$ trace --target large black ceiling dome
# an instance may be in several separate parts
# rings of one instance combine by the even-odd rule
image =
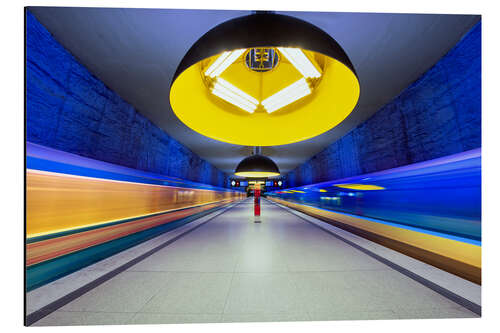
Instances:
[[[218,25],[202,36],[188,51],[180,63],[172,80],[172,84],[179,74],[194,64],[204,59],[227,50],[257,47],[265,45],[279,45],[316,51],[339,61],[349,68],[352,72],[356,74],[354,67],[349,58],[342,48],[329,34],[312,24],[294,17],[266,12],[257,12],[256,14],[235,18]]]
[[[185,125],[196,132],[216,140],[244,146],[280,146],[306,140],[322,134],[340,124],[354,109],[360,96],[360,86],[353,65],[342,48],[329,34],[308,22],[286,15],[266,13],[257,13],[223,22],[204,34],[188,51],[178,66],[171,84],[169,97],[172,110]],[[269,66],[266,70],[255,69],[258,62],[262,68]],[[252,128],[252,131],[242,131],[241,128]],[[271,59],[272,66],[263,64]],[[278,134],[276,127],[281,129]]]

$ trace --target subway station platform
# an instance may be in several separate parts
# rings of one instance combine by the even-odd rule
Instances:
[[[477,318],[482,316],[483,213],[481,103],[482,30],[481,15],[314,12],[281,11],[55,7],[24,7],[25,46],[24,201],[24,226],[24,326],[32,326],[415,319],[426,318]],[[261,224],[254,221],[254,198],[261,198]]]
[[[267,200],[262,200],[262,223],[253,223],[253,198],[243,200],[121,272],[33,323],[33,325],[79,325],[181,323],[347,320],[414,318],[466,318],[479,317],[475,313],[371,256],[338,237],[312,224],[289,210]],[[124,256],[121,252],[114,257]]]

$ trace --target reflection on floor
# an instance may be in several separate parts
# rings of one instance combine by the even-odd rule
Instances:
[[[266,201],[262,201],[262,224],[252,223],[253,201],[246,200],[199,228],[44,318],[34,324],[38,326],[47,325],[150,324],[169,323],[275,321],[346,320],[376,319],[477,317],[477,315],[398,272],[283,209]]]

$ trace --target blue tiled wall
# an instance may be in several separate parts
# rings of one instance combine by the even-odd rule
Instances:
[[[157,127],[95,77],[55,40],[28,10],[26,16],[26,98],[27,141],[87,157],[142,170],[153,172],[218,186],[227,186],[227,176],[210,164],[196,155]]]
[[[400,95],[380,109],[376,114],[287,175],[288,184],[290,187],[332,180],[387,169],[440,157],[480,147],[481,143],[481,21],[463,37],[461,41],[419,79],[403,91]]]

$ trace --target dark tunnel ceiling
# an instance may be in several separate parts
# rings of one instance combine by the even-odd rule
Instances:
[[[227,20],[252,13],[251,11],[136,9],[31,7],[30,10],[61,44],[95,75],[150,120],[193,151],[225,172],[232,173],[240,160],[251,154],[252,148],[215,141],[193,131],[180,122],[171,110],[168,97],[170,83],[179,62],[194,42],[211,28]],[[322,150],[372,115],[382,106],[395,97],[446,54],[481,17],[474,15],[431,15],[316,12],[278,12],[308,21],[329,33],[345,50],[355,67],[361,84],[361,95],[356,109],[345,121],[335,128],[317,137],[295,144],[263,148],[263,153],[275,161],[283,173],[288,172]]]

